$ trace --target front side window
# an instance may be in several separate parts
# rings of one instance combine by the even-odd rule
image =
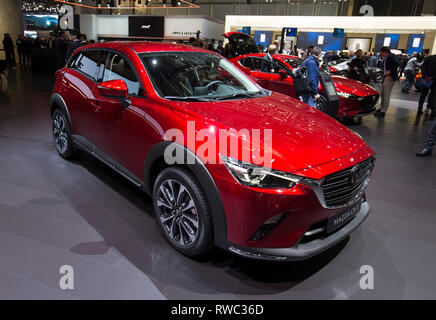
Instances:
[[[116,53],[110,53],[106,63],[104,72],[103,81],[116,80],[122,80],[127,84],[128,90],[129,95],[134,95],[138,96],[142,94],[141,85],[128,61],[122,56]]]
[[[242,66],[250,68],[250,70],[254,70],[254,69],[250,56],[249,58],[245,58],[240,60],[240,62]]]
[[[263,58],[253,58],[254,69],[258,71],[264,72],[267,73],[278,73],[281,68],[275,63],[267,59]]]
[[[204,101],[216,99],[251,97],[258,95],[263,94],[259,87],[249,80],[246,75],[231,63],[217,54],[198,52],[155,52],[140,55],[155,89],[160,96],[169,99],[196,99],[200,101]]]

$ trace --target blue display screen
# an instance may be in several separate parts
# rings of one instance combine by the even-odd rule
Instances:
[[[286,28],[285,31],[286,36],[289,37],[293,37],[297,36],[297,28]]]
[[[339,28],[335,28],[334,30],[333,37],[339,38],[343,38],[344,36],[344,29]]]

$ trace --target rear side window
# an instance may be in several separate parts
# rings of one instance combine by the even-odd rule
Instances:
[[[106,59],[107,53],[104,51],[97,50],[99,51],[82,51],[80,58],[75,65],[76,69],[80,71],[91,78],[95,81],[101,81],[100,76],[100,66],[104,65]]]
[[[78,63],[80,59],[82,54],[81,53],[77,53],[68,63],[67,67],[72,69],[76,69],[77,67],[77,63]]]
[[[135,74],[129,62],[122,56],[116,53],[110,53],[105,67],[103,81],[116,80],[124,80],[128,88],[129,95],[143,96],[143,94],[140,83]]]

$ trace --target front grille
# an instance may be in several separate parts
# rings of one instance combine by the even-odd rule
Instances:
[[[360,105],[362,113],[363,112],[370,112],[374,111],[376,104],[379,98],[379,95],[370,95],[360,100]]]
[[[323,182],[322,187],[325,202],[328,207],[337,207],[346,206],[360,195],[366,185],[373,170],[375,162],[375,157],[370,157],[370,158],[354,166],[326,176]]]

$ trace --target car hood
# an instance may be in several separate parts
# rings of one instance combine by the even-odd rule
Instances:
[[[239,131],[247,128],[251,133],[253,129],[272,129],[272,163],[264,165],[275,169],[290,172],[305,169],[326,163],[353,153],[367,147],[366,143],[356,134],[329,116],[297,100],[278,93],[273,93],[273,95],[256,98],[208,102],[194,102],[170,101],[170,108],[189,121],[194,121],[197,129],[207,129],[210,138],[218,140],[218,132],[220,128],[226,130],[233,129]],[[263,146],[263,132],[259,143]],[[223,146],[222,140],[218,145]],[[231,157],[238,157],[228,153]]]
[[[363,97],[371,95],[377,95],[378,93],[374,88],[362,82],[340,76],[332,75],[332,78],[334,82],[337,91],[345,92],[351,94],[357,95],[358,96]]]

